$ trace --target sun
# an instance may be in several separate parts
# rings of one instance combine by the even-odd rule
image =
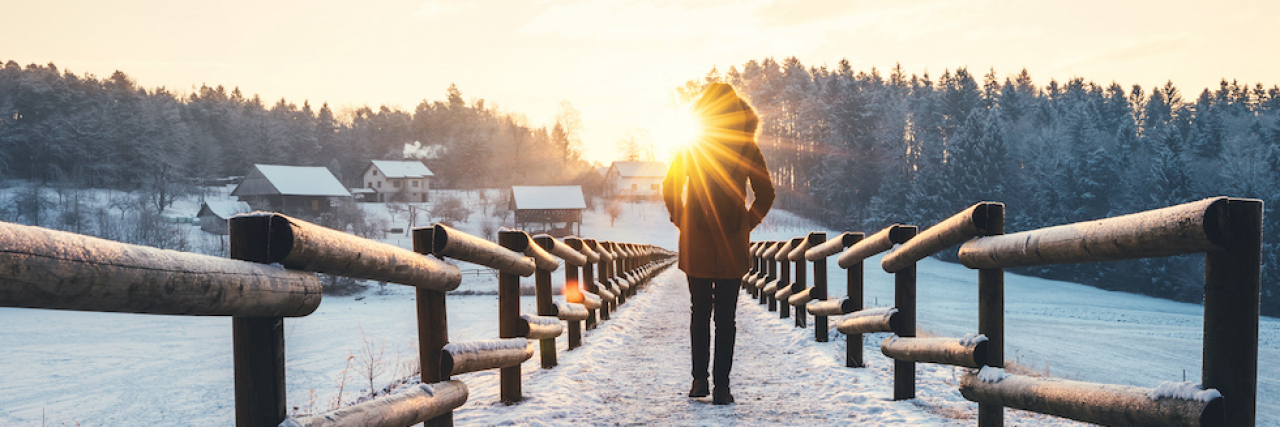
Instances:
[[[703,125],[688,106],[663,108],[655,115],[649,126],[656,159],[664,161],[669,160],[680,148],[693,143],[699,139],[703,132]]]

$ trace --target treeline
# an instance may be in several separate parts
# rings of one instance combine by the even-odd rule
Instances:
[[[267,105],[257,96],[246,96],[237,89],[203,86],[188,95],[162,88],[142,88],[120,70],[106,78],[62,72],[54,64],[21,66],[10,60],[0,70],[0,178],[148,192],[157,211],[195,184],[247,173],[254,163],[329,167],[347,186],[360,186],[360,175],[368,160],[422,157],[436,175],[432,187],[459,188],[503,187],[514,183],[566,183],[589,168],[581,159],[577,136],[581,126],[572,107],[566,104],[552,127],[529,125],[523,117],[488,107],[482,99],[468,103],[456,87],[449,87],[444,100],[421,102],[412,112],[386,106],[335,112],[326,102],[317,109],[304,100],[301,106],[283,99]]]
[[[1222,81],[1219,88],[1185,96],[1172,82],[1149,89],[1099,84],[1079,78],[1037,85],[1027,71],[1003,78],[992,71],[978,77],[965,68],[944,71],[940,76],[914,75],[896,67],[885,76],[876,70],[856,71],[844,60],[834,68],[806,66],[793,57],[782,61],[752,61],[721,74],[714,70],[703,80],[688,83],[681,92],[692,95],[706,81],[724,80],[737,86],[760,111],[764,125],[760,141],[784,207],[842,229],[874,231],[897,221],[928,226],[980,200],[1006,201],[1006,229],[1011,232],[1130,213],[1220,195],[1261,198],[1268,203],[1264,236],[1263,311],[1271,315],[1280,315],[1280,217],[1273,209],[1280,193],[1280,87]],[[1192,302],[1202,299],[1203,259],[1191,257],[1029,269],[1018,272]]]

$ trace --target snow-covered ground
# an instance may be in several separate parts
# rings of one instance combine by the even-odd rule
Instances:
[[[891,402],[891,364],[877,350],[883,335],[870,335],[863,341],[869,369],[843,368],[843,338],[833,332],[831,343],[813,343],[811,329],[797,329],[744,296],[740,300],[738,357],[733,386],[739,404],[720,408],[683,397],[688,386],[687,301],[682,274],[672,268],[598,329],[586,332],[583,349],[561,353],[560,368],[541,370],[536,357],[524,365],[526,402],[515,406],[497,404],[497,372],[461,375],[471,389],[471,400],[456,413],[460,424],[675,424],[750,425],[789,420],[820,423],[972,425],[973,406],[954,390],[960,371],[951,367],[919,365],[918,398],[907,402]],[[0,308],[0,425],[232,425],[234,415],[230,319]],[[1153,387],[1166,380],[1198,379],[1202,312],[1200,306],[1009,274],[1006,278],[1006,356],[1033,370],[1074,379]],[[389,284],[354,297],[326,297],[315,314],[286,321],[288,403],[304,411],[325,409],[337,393],[339,378],[353,356],[343,399],[350,401],[369,384],[358,372],[364,342],[385,347],[386,360],[411,362],[416,355],[415,309],[410,288]],[[936,335],[959,336],[976,330],[976,271],[930,259],[919,263],[919,329]],[[587,211],[581,235],[674,248],[677,234],[659,203],[627,204],[614,227],[603,212]],[[1280,320],[1264,317],[1261,328],[1259,425],[1280,425]],[[448,305],[452,341],[497,338],[496,295],[450,296]],[[752,238],[773,239],[799,236],[817,227],[785,212],[775,211]],[[872,258],[866,267],[867,303],[892,305],[892,276],[878,269],[879,258]],[[476,266],[464,264],[466,290],[496,291],[496,279]],[[1072,425],[1065,421],[1014,413],[1011,425]],[[457,228],[480,235],[486,220],[479,212]],[[843,292],[842,272],[831,262],[832,294]],[[406,235],[389,235],[384,241],[408,248],[412,243]],[[390,216],[384,204],[366,204],[371,213]],[[780,403],[802,399],[813,403],[800,409]],[[375,389],[393,379],[389,372],[376,377]],[[457,192],[478,207],[476,193]],[[178,205],[174,212],[195,214],[192,206]],[[526,311],[533,311],[532,296],[521,301]],[[391,226],[404,227],[402,215]]]

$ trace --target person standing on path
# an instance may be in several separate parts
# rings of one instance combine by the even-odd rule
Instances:
[[[742,277],[749,269],[749,233],[763,219],[771,207],[775,194],[764,159],[755,140],[759,119],[750,105],[739,97],[730,84],[712,83],[704,90],[695,106],[695,112],[703,125],[703,133],[697,141],[678,150],[663,183],[663,197],[672,222],[680,229],[678,266],[688,277],[692,313],[690,322],[693,384],[688,396],[705,398],[709,393],[708,372],[711,321],[713,312],[716,330],[713,403],[720,405],[734,402],[729,385],[736,331],[735,312]],[[748,183],[755,196],[749,210],[746,205]]]

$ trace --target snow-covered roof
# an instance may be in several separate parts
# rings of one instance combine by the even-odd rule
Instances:
[[[372,164],[388,178],[417,178],[430,177],[435,175],[420,161],[371,160]]]
[[[616,169],[619,176],[624,178],[655,177],[665,177],[667,170],[666,164],[662,162],[642,162],[614,161],[610,169]]]
[[[574,185],[572,186],[512,186],[512,204],[515,209],[586,209],[585,200],[580,186]]]
[[[255,164],[253,169],[230,195],[235,196],[294,195],[301,196],[352,196],[347,190],[326,167],[310,167]]]
[[[248,213],[254,211],[247,202],[240,201],[220,200],[210,200],[203,203],[197,216],[203,215],[207,212],[213,214],[219,218],[226,219],[234,215],[242,213]]]

